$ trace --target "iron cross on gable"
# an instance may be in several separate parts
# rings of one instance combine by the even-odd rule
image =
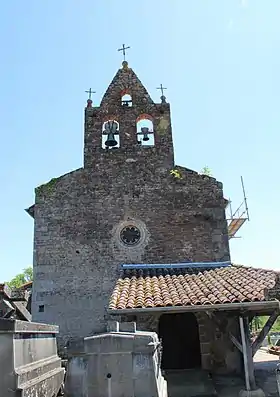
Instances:
[[[156,88],[159,90],[161,90],[162,97],[163,95],[164,97],[164,90],[168,89],[164,87],[163,86],[161,83],[160,87]]]
[[[91,100],[92,93],[93,94],[97,92],[93,91],[92,90],[90,87],[89,90],[85,91],[85,92],[89,94],[89,98],[87,98]]]
[[[122,48],[118,49],[118,51],[122,51],[123,52],[124,60],[125,61],[126,61],[126,57],[125,59],[126,54],[126,50],[131,48],[130,47],[130,46],[125,47],[125,43],[124,45],[123,43]]]

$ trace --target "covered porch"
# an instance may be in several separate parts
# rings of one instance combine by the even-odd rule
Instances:
[[[123,265],[121,277],[117,282],[110,301],[109,314],[127,321],[136,321],[138,329],[149,330],[157,332],[162,341],[162,359],[161,366],[167,375],[175,371],[197,370],[207,374],[212,379],[222,376],[242,377],[244,393],[261,392],[255,378],[253,358],[279,315],[279,302],[276,298],[278,293],[279,275],[273,271],[237,266],[227,263],[193,264],[151,265]],[[251,341],[250,324],[254,316],[269,316],[268,321],[256,339]]]

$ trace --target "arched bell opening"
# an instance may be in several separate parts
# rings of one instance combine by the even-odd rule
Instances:
[[[155,145],[154,134],[154,130],[152,117],[146,114],[139,116],[136,121],[137,136],[137,140],[140,145],[141,143],[141,146],[153,146]]]
[[[104,149],[108,149],[119,148],[120,146],[119,125],[119,123],[115,120],[109,120],[105,122],[104,121],[102,128],[102,148]]]
[[[124,107],[132,107],[132,98],[130,94],[126,92],[123,92],[121,97],[121,105]]]

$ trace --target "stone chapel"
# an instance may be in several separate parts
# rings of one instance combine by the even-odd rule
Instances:
[[[71,342],[106,330],[108,322],[114,318],[136,321],[138,329],[156,330],[162,339],[164,348],[163,365],[169,368],[190,368],[195,366],[236,369],[240,360],[239,352],[221,332],[217,333],[205,308],[245,304],[264,300],[263,289],[275,285],[275,274],[265,271],[231,265],[225,209],[227,202],[224,197],[222,184],[215,179],[175,164],[174,159],[170,105],[163,94],[159,103],[155,103],[133,70],[125,60],[108,87],[98,107],[89,98],[85,110],[84,133],[84,164],[81,168],[54,179],[36,189],[35,204],[27,210],[34,219],[34,277],[32,299],[32,321],[60,325],[60,348]],[[231,328],[233,335],[237,324],[233,317]]]

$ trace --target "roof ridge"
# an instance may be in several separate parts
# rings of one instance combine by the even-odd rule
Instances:
[[[253,270],[262,271],[266,272],[271,273],[271,272],[276,274],[279,275],[280,275],[280,271],[279,271],[272,269],[268,269],[257,267],[255,267],[251,265],[245,265],[232,263],[232,266],[240,268],[253,269]]]

